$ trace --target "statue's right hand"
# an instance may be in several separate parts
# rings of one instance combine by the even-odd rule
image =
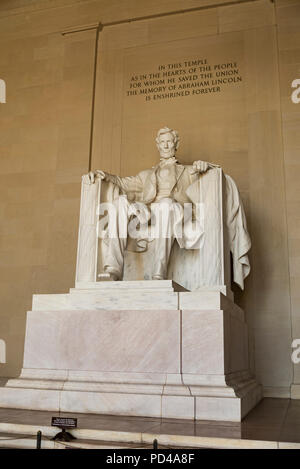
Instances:
[[[103,171],[99,170],[94,171],[90,171],[87,175],[84,176],[85,180],[88,184],[94,184],[96,176],[103,180],[104,178],[105,180],[106,175]]]
[[[94,183],[94,173],[90,172],[88,174],[84,174],[82,177],[82,182],[85,184],[90,185]]]
[[[100,170],[96,170],[95,175],[101,179],[104,180],[106,176],[106,173],[104,171]]]

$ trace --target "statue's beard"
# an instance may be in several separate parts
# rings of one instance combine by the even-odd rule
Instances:
[[[161,152],[160,155],[160,159],[164,159],[173,158],[175,157],[175,151],[169,150],[171,151],[165,152]]]

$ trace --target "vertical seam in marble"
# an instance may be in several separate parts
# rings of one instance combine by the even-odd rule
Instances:
[[[282,418],[281,424],[279,430],[279,434],[278,439],[279,437],[279,442],[282,441],[283,441],[281,437],[282,434],[284,429],[285,423],[287,419],[289,410],[291,403],[291,399],[289,399],[289,401],[286,407],[285,413],[283,419]]]
[[[179,337],[180,341],[179,356],[179,369],[182,383],[183,385],[182,368],[182,331],[182,310],[179,310],[179,320],[180,318],[179,325]]]
[[[231,368],[231,357],[230,350],[228,342],[227,337],[231,337],[231,317],[230,313],[229,316],[226,321],[225,315],[226,311],[225,310],[221,310],[222,314],[222,318],[223,340],[223,348],[224,352],[223,357],[223,371],[225,376]],[[225,327],[228,327],[227,331],[225,331]],[[226,338],[226,334],[227,332],[227,336]]]
[[[165,382],[163,383],[161,395],[161,399],[160,414],[160,418],[163,418],[163,400],[165,387],[167,384],[167,372],[165,375]]]
[[[121,176],[122,174],[122,153],[121,149],[122,145],[123,127],[123,125],[120,125],[120,143],[119,162],[119,169]],[[123,51],[122,56],[122,78],[121,76],[122,84],[122,94],[124,94],[124,66],[125,58],[125,54]],[[121,117],[120,121],[122,122],[123,121],[124,111],[124,99],[122,100],[121,109]]]
[[[95,104],[96,91],[97,73],[98,60],[99,38],[99,34],[103,28],[100,22],[97,26],[95,39],[94,60],[93,68],[92,85],[92,90],[91,109],[90,132],[89,150],[88,167],[88,171],[91,171],[92,163],[93,150],[94,132],[94,126]]]
[[[67,373],[62,385],[62,387],[59,393],[59,401],[58,410],[60,414],[61,411],[61,405],[62,393],[64,392],[64,388],[65,384],[69,379],[69,370],[66,370]]]
[[[191,397],[192,395],[192,393],[189,385],[187,385],[184,383],[183,374],[183,366],[182,361],[183,363],[182,355],[183,351],[182,336],[183,335],[182,332],[183,314],[183,310],[179,309],[180,321],[180,355],[179,359],[180,373],[180,377],[182,385],[186,387],[188,390],[190,394]]]

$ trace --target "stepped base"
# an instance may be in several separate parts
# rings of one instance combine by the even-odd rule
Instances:
[[[69,372],[66,379],[59,378],[59,373],[42,370],[23,370],[19,379],[9,380],[4,387],[0,388],[0,397],[1,407],[51,411],[56,412],[71,412],[166,418],[186,419],[193,420],[239,421],[262,399],[261,388],[247,372],[233,374],[225,379],[225,376],[202,376],[197,378],[183,375],[176,375],[162,376],[159,383],[159,375],[140,378],[132,376],[130,383],[112,382],[113,376],[102,374],[102,381],[97,377],[97,373],[87,373]],[[130,377],[128,372],[127,378],[129,382]],[[168,381],[174,384],[166,384]],[[198,380],[201,384],[196,384]]]
[[[72,289],[62,303],[56,300],[61,295],[35,295],[33,305],[33,311],[28,312],[27,319],[23,371],[19,379],[10,380],[0,388],[0,406],[13,408],[167,418],[239,421],[262,399],[261,388],[248,371],[248,354],[247,331],[243,311],[228,298],[221,293],[219,287],[192,292],[186,291],[172,281],[141,281],[137,282],[113,282],[80,286],[85,288]]]
[[[182,286],[171,280],[150,280],[146,281],[123,281],[101,282],[76,282],[76,288],[71,288],[69,293],[63,294],[37,294],[33,296],[32,311],[83,310],[81,309],[106,310],[147,310],[151,309],[166,310],[199,308],[204,309],[223,309],[223,306],[228,305],[228,300],[233,305],[233,295],[230,289],[224,285],[203,287],[197,291],[189,292]],[[236,307],[242,315],[242,310]]]

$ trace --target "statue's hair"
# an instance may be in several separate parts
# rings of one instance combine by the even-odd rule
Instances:
[[[164,127],[160,129],[157,134],[156,141],[157,145],[159,144],[159,140],[160,136],[167,133],[171,133],[174,139],[175,144],[175,148],[176,150],[178,149],[180,140],[179,135],[177,131],[169,128],[168,127]]]

